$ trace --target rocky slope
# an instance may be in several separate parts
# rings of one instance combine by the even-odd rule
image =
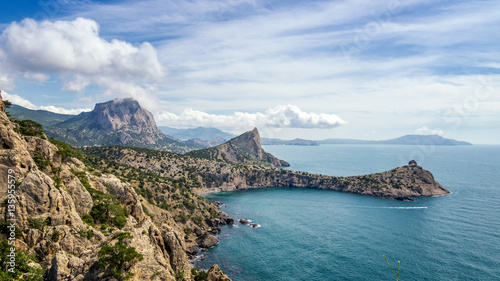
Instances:
[[[256,127],[254,129],[232,139],[225,143],[215,147],[189,152],[188,155],[195,157],[207,159],[222,162],[250,165],[269,166],[275,168],[290,166],[287,162],[279,159],[268,153],[263,150],[259,133]]]
[[[193,147],[182,143],[172,138],[165,135],[159,130],[151,113],[145,109],[134,99],[126,99],[120,100],[116,99],[111,101],[96,104],[94,110],[90,112],[84,112],[63,122],[50,127],[46,128],[47,135],[56,139],[64,141],[71,145],[82,146],[107,145],[122,145],[153,148],[179,152],[186,152],[194,149]]]
[[[209,246],[213,236],[208,233],[224,222],[219,219],[219,213],[214,210],[215,205],[194,196],[185,189],[183,196],[179,190],[174,191],[170,181],[161,186],[152,181],[142,182],[152,189],[168,188],[162,194],[173,197],[169,202],[183,202],[197,211],[196,233],[188,235],[185,226],[194,224],[187,214],[182,218],[190,222],[177,222],[174,216],[175,212],[160,208],[146,201],[143,196],[137,194],[132,185],[113,175],[101,172],[83,163],[83,156],[64,143],[57,141],[49,141],[37,123],[15,121],[6,117],[4,104],[0,100],[0,199],[3,203],[0,213],[1,238],[0,242],[0,276],[2,280],[117,280],[194,280],[187,256],[187,241],[196,237]],[[12,273],[6,272],[8,266],[3,258],[10,250],[9,241],[15,241],[16,271]],[[203,280],[230,280],[214,265]],[[187,209],[179,205],[176,209]],[[114,123],[116,129],[120,123]]]

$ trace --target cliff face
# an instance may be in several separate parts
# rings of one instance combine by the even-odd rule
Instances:
[[[90,112],[84,112],[57,125],[46,128],[47,134],[52,137],[66,142],[72,145],[82,146],[107,145],[122,145],[162,149],[179,152],[185,152],[193,149],[192,148],[172,138],[165,135],[159,130],[151,113],[145,109],[141,107],[137,101],[132,99],[126,99],[120,100],[116,99],[111,101],[96,104],[94,110]]]
[[[0,241],[10,237],[9,231],[13,228],[5,228],[13,222],[15,226],[15,244],[17,256],[21,257],[21,253],[30,254],[37,258],[28,258],[28,267],[34,270],[43,266],[47,280],[115,280],[131,276],[131,280],[194,280],[188,261],[185,237],[174,226],[155,221],[145,214],[140,197],[132,187],[115,176],[102,173],[87,166],[74,156],[75,151],[63,143],[55,141],[48,141],[42,131],[30,131],[25,128],[26,124],[13,122],[6,116],[3,103],[0,99],[0,195],[0,200],[9,206],[2,205],[0,213],[2,230]],[[10,280],[17,280],[28,275],[27,268],[18,268],[19,272],[13,273]],[[117,121],[109,125],[119,129],[121,124]],[[7,268],[4,261],[0,261],[2,269]],[[138,120],[126,122],[142,122]]]
[[[261,140],[257,128],[254,129],[232,139],[225,143],[218,146],[188,153],[188,155],[195,157],[224,162],[249,165],[268,166],[275,168],[290,166],[287,162],[279,159],[268,153],[263,150]]]

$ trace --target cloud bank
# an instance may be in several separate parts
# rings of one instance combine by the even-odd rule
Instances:
[[[299,107],[292,105],[279,105],[269,109],[264,112],[251,113],[243,112],[235,112],[231,115],[221,115],[211,114],[191,109],[185,109],[182,113],[178,115],[168,112],[162,112],[157,114],[158,124],[175,127],[193,127],[198,126],[215,127],[235,131],[252,127],[289,128],[331,129],[347,123],[336,115],[323,113],[310,113],[302,111]]]
[[[443,131],[441,130],[432,130],[427,127],[428,126],[424,126],[420,128],[416,130],[415,129],[415,133],[419,135],[436,135],[443,136],[445,135]]]
[[[14,104],[17,105],[30,109],[35,110],[44,110],[52,112],[61,114],[76,115],[82,112],[87,112],[93,110],[89,108],[73,109],[68,109],[59,107],[51,106],[53,105],[47,106],[37,106],[32,103],[29,101],[19,96],[14,94],[10,94],[2,90],[2,95],[3,99],[8,100]]]
[[[0,61],[2,68],[6,68],[17,75],[0,75],[0,80],[5,80],[5,84],[11,86],[16,76],[23,76],[24,78],[40,82],[45,82],[50,79],[50,75],[57,75],[62,82],[62,89],[77,92],[85,90],[87,86],[93,84],[105,88],[107,96],[136,97],[144,103],[151,103],[152,94],[155,90],[155,86],[165,78],[166,70],[158,60],[156,49],[150,44],[146,42],[136,46],[124,41],[113,39],[109,42],[99,36],[99,25],[95,21],[80,17],[72,21],[49,21],[37,22],[29,18],[19,22],[13,22],[2,33],[0,49]]]

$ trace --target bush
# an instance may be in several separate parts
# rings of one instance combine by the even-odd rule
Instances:
[[[51,235],[51,237],[52,241],[57,242],[59,240],[60,236],[60,232],[57,230],[55,230]]]
[[[44,155],[39,151],[35,151],[37,150],[33,151],[32,152],[32,157],[34,161],[40,170],[46,170],[44,169],[51,164],[50,160],[45,159]]]
[[[88,214],[83,214],[81,217],[82,221],[87,224],[93,226],[94,226],[94,222],[92,216]]]
[[[207,276],[208,276],[207,272],[204,271],[197,268],[193,268],[192,267],[191,272],[193,276],[195,281],[201,281],[206,280]]]
[[[61,141],[51,139],[50,142],[58,147],[59,150],[57,152],[62,158],[63,161],[71,157],[80,159],[81,161],[83,158],[83,154],[78,151],[74,149],[69,145]]]
[[[43,131],[42,125],[32,120],[14,120],[19,126],[19,133],[26,136],[35,136],[39,137],[43,139],[47,139],[46,138]]]
[[[46,226],[50,224],[51,220],[50,218],[46,218],[45,220],[42,218],[28,218],[28,227],[31,229],[41,229]]]

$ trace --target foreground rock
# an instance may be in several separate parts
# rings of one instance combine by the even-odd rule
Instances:
[[[239,220],[240,223],[245,224],[249,223],[249,220],[245,218],[243,218]]]

